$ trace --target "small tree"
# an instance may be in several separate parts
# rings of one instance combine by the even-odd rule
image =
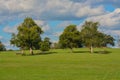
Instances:
[[[118,43],[118,48],[120,48],[120,36],[118,36],[117,45]]]
[[[56,43],[52,43],[51,46],[52,49],[60,49],[60,47],[59,43],[55,42]]]
[[[0,42],[0,51],[6,51],[6,49],[4,45],[3,45],[1,41]]]
[[[50,40],[50,39],[46,37],[47,38],[43,39],[45,40],[40,43],[40,50],[44,52],[47,51],[51,50],[50,49],[50,43],[51,45]]]

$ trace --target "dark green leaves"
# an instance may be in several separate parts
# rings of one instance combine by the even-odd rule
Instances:
[[[0,51],[5,51],[6,49],[4,45],[3,45],[1,41],[0,42]]]
[[[51,42],[50,44],[50,39],[46,37],[44,40],[45,41],[43,41],[39,44],[41,45],[40,50],[43,51],[49,51],[50,47]]]
[[[16,35],[14,34],[12,35],[11,44],[12,44],[23,49],[27,49],[31,48],[35,49],[39,49],[39,42],[41,42],[41,39],[40,34],[44,33],[43,32],[39,26],[32,20],[32,18],[27,17],[24,21],[19,27],[18,25],[17,31],[18,29],[18,33]]]
[[[75,47],[78,47],[78,44],[76,44],[80,41],[80,37],[79,32],[76,27],[76,25],[70,25],[66,27],[64,31],[60,36],[59,41],[61,48],[70,48],[71,49]]]

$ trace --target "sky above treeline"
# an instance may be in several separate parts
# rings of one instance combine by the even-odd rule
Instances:
[[[44,34],[42,34],[42,38],[47,37],[49,37],[50,38],[52,42],[57,42],[59,38],[60,33],[61,34],[65,27],[69,25],[69,24],[73,24],[77,25],[78,30],[80,30],[82,25],[86,21],[98,21],[100,24],[99,30],[107,34],[109,34],[113,36],[114,38],[118,39],[120,35],[120,0],[0,0],[0,41],[5,45],[7,49],[18,49],[15,47],[11,46],[9,41],[11,38],[11,34],[13,33],[17,33],[17,29],[18,25],[20,25],[26,17],[30,17],[33,18],[36,23],[41,27],[44,32]]]

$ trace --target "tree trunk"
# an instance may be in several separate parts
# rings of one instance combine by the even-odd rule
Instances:
[[[34,55],[33,52],[32,48],[30,46],[30,54]]]
[[[22,48],[21,53],[24,54],[24,50]]]
[[[93,46],[91,45],[90,49],[91,53],[95,52],[93,50]]]
[[[73,53],[73,49],[71,48],[70,47],[71,53]]]

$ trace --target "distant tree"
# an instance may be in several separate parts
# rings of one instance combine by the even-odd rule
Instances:
[[[51,46],[52,49],[60,49],[60,47],[59,43],[55,42],[56,43],[52,43]]]
[[[45,37],[44,40],[44,42],[48,42],[49,44],[49,48],[51,44],[50,39],[51,38]]]
[[[17,31],[18,29],[18,33],[16,34],[17,35],[13,34],[11,40],[10,41],[12,45],[19,47],[23,50],[24,49],[30,49],[30,54],[33,54],[33,49],[39,49],[39,42],[41,42],[41,37],[40,36],[43,32],[39,26],[34,22],[32,18],[27,17],[27,19],[26,17],[24,21],[19,27],[18,25]]]
[[[106,47],[108,44],[113,45],[114,45],[114,38],[111,36],[103,33],[99,31],[98,30],[99,23],[98,22],[94,22],[90,21],[89,22],[87,21],[83,24],[82,28],[81,33],[80,31],[82,38],[83,42],[85,46],[90,48],[90,52],[93,53],[94,52],[93,47]]]
[[[119,49],[120,47],[120,37],[118,35],[118,40],[117,41]]]
[[[118,46],[120,49],[120,38],[118,41]]]
[[[60,35],[59,39],[59,43],[61,48],[70,48],[71,50],[71,52],[74,52],[72,50],[74,47],[78,47],[78,43],[81,44],[80,40],[80,36],[79,32],[76,27],[76,25],[70,25],[66,27],[61,35]]]
[[[41,45],[40,50],[44,52],[47,51],[49,51],[51,42],[50,43],[50,39],[47,37],[43,40],[45,41],[43,41],[39,44]]]
[[[0,51],[6,51],[6,49],[4,45],[3,45],[1,41],[0,42]]]

